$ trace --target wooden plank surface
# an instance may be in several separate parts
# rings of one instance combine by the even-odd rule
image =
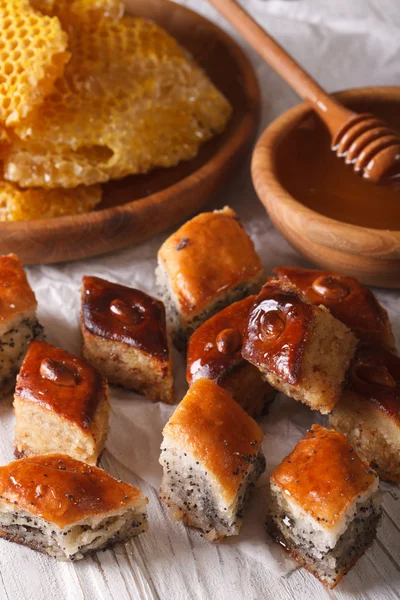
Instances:
[[[377,541],[351,572],[335,590],[330,592],[304,570],[296,570],[281,578],[255,558],[238,552],[232,545],[208,543],[180,523],[172,522],[158,500],[157,491],[135,475],[106,450],[100,464],[113,475],[140,487],[149,498],[149,532],[129,542],[74,564],[61,564],[26,548],[0,541],[1,548],[7,547],[7,559],[0,563],[0,600],[305,600],[392,600],[400,598],[400,490],[384,491],[384,514]],[[329,0],[268,1],[248,0],[248,4],[260,19],[264,19],[270,31],[298,56],[329,89],[365,84],[398,83],[398,56],[385,55],[385,26],[391,35],[400,26],[397,3],[384,0],[385,10],[380,10],[381,0],[338,0],[333,3]],[[214,205],[222,206],[227,203],[237,209],[255,239],[267,270],[278,264],[305,264],[271,226],[255,196],[249,178],[249,164],[244,164],[243,168]],[[252,55],[263,87],[264,105],[263,125],[297,101],[293,93],[256,57]],[[158,240],[134,252],[126,251],[110,257],[88,261],[87,270],[106,277],[120,264],[135,265],[135,260],[148,261],[152,269]],[[0,403],[0,453],[4,462],[12,459],[11,445],[13,420],[11,401]],[[39,277],[47,277],[56,289],[64,277],[77,277],[72,264],[61,269],[50,267],[31,270],[31,275],[37,282]],[[389,310],[399,341],[400,325],[399,295],[394,292],[378,292],[379,297]],[[363,26],[362,14],[368,26],[353,46],[345,26],[341,27],[341,19],[353,16],[355,28],[360,31]],[[190,7],[200,11],[221,23],[205,0],[181,0]],[[340,38],[341,47],[354,48],[355,52],[351,59],[333,45],[329,35]],[[51,316],[56,342],[62,344],[64,330],[59,328],[58,316]],[[381,52],[385,59],[382,67],[371,68],[375,52]],[[326,56],[332,56],[333,66],[326,68]],[[318,42],[318,51],[309,47]],[[77,337],[76,327],[70,334]]]

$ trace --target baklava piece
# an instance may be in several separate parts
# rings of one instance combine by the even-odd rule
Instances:
[[[265,459],[261,449],[263,433],[255,422],[232,398],[228,392],[209,379],[199,379],[192,386],[173,414],[163,431],[164,438],[161,448],[160,462],[163,467],[163,475],[160,493],[161,500],[169,506],[173,518],[201,530],[207,539],[215,540],[239,534],[244,506],[248,493],[265,469]]]
[[[330,272],[292,267],[279,267],[274,270],[275,276],[281,281],[294,285],[299,293],[303,294],[310,303],[318,305],[323,305],[328,308],[332,315],[350,328],[360,340],[384,346],[392,351],[396,350],[394,337],[386,310],[381,306],[371,291],[359,283],[357,279]]]
[[[14,408],[16,420],[15,431],[15,453],[17,457],[48,454],[60,452],[90,464],[96,464],[99,456],[103,449],[109,429],[109,402],[107,381],[90,365],[82,359],[42,341],[34,340],[30,345],[18,376],[14,399]]]
[[[273,281],[264,286],[250,312],[242,352],[244,358],[256,366],[263,372],[266,379],[273,387],[293,398],[324,414],[329,413],[340,398],[346,373],[354,354],[357,342],[353,333],[342,323],[333,317],[325,307],[312,305],[301,299],[292,286]]]
[[[300,441],[290,455],[286,457],[271,476],[271,494],[267,517],[267,528],[272,538],[283,546],[298,563],[307,569],[328,588],[334,588],[341,579],[354,565],[374,540],[381,513],[378,477],[359,457],[342,434],[314,425],[305,438]]]
[[[219,312],[204,323],[195,331],[189,339],[187,356],[187,381],[190,386],[198,379],[203,378],[211,379],[230,392],[232,396],[252,417],[263,415],[277,392],[263,378],[259,370],[241,357],[241,351],[244,330],[247,324],[248,315],[256,297],[252,295],[229,306]]]
[[[349,440],[359,452],[363,454],[382,479],[393,482],[400,483],[400,357],[384,349],[367,345],[361,345],[356,354],[342,398],[330,416],[330,425],[336,430],[344,433]]]
[[[162,401],[172,405],[174,401],[174,391],[172,357],[166,326],[165,308],[162,303],[141,291],[106,281],[96,277],[83,277],[81,325],[83,340],[83,353],[86,359],[108,378],[109,382],[146,395],[153,401]]]
[[[0,256],[0,397],[5,395],[12,391],[15,383],[15,379],[30,341],[35,338],[42,336],[43,330],[36,317],[37,304],[35,295],[30,286],[20,260],[16,255],[11,254],[6,256]]]
[[[117,542],[123,542],[147,530],[147,498],[143,497],[140,491],[128,484],[116,480],[104,471],[62,454],[52,454],[21,459],[0,468],[0,537],[27,546],[62,561],[73,561],[81,559],[89,552],[103,549]]]
[[[226,306],[252,293],[258,292],[261,286],[263,277],[263,268],[259,257],[255,251],[253,243],[232,209],[226,207],[222,210],[203,213],[190,220],[164,242],[158,253],[157,283],[171,322],[175,343],[180,347],[184,347],[187,339],[201,323]]]

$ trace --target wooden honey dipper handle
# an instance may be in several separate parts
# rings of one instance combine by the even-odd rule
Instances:
[[[331,147],[338,157],[344,159],[346,163],[352,166],[354,172],[373,183],[391,182],[400,183],[400,136],[385,123],[372,114],[366,113],[358,114],[346,108],[330,96],[272,37],[268,35],[240,5],[236,0],[208,0],[223,15],[273,69],[302,97],[310,103],[327,127],[332,137]]]
[[[315,110],[326,124],[331,134],[335,135],[345,122],[354,116],[353,112],[344,107],[330,96],[275,40],[264,31],[236,0],[208,0],[212,5],[220,12],[260,55],[302,98],[310,102]]]

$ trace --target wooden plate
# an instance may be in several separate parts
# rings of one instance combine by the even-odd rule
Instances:
[[[285,154],[278,151],[284,139],[291,135],[299,125],[307,121],[314,114],[308,103],[302,103],[290,109],[278,117],[262,134],[256,146],[252,161],[252,172],[253,182],[258,195],[275,226],[293,247],[315,264],[324,269],[341,273],[355,277],[365,284],[390,288],[400,288],[400,231],[369,228],[339,221],[315,211],[303,204],[291,195],[280,180],[278,166],[279,156],[285,161]],[[400,87],[372,87],[346,90],[333,95],[345,105],[358,112],[371,112],[370,102],[382,104],[382,118],[386,113],[383,109],[385,102],[398,103],[400,108]]]
[[[157,169],[146,175],[129,177],[106,185],[104,199],[97,210],[89,214],[15,223],[0,223],[0,255],[15,251],[25,264],[47,263],[74,260],[97,255],[139,243],[183,221],[198,211],[227,179],[244,153],[250,149],[259,120],[260,108],[260,96],[258,84],[253,68],[239,46],[225,33],[216,26],[191,10],[167,0],[127,0],[126,4],[130,13],[154,20],[176,38],[193,56],[233,105],[233,115],[226,131],[203,146],[196,158],[170,169]]]

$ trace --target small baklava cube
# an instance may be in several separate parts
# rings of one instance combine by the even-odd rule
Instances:
[[[160,499],[170,507],[172,518],[180,520],[202,531],[206,539],[215,540],[238,534],[241,526],[244,506],[249,492],[265,469],[265,459],[261,449],[263,433],[256,423],[232,398],[228,392],[209,379],[198,379],[191,387],[164,428],[160,462],[163,467],[163,475],[160,492]]]
[[[334,588],[341,579],[353,566],[374,540],[381,513],[378,477],[358,455],[342,434],[314,425],[307,435],[283,461],[273,473],[270,480],[271,494],[267,517],[267,528],[273,539],[282,545],[299,564],[307,569],[328,588]]]
[[[49,454],[56,452],[60,452],[90,464],[96,464],[105,444],[109,427],[109,402],[107,381],[89,364],[83,359],[75,356],[63,349],[55,347],[43,341],[33,340],[30,345],[18,376],[14,399],[15,423],[15,455],[19,457]]]
[[[12,391],[15,383],[15,379],[30,341],[35,338],[42,336],[43,330],[36,317],[37,302],[34,293],[29,284],[21,262],[16,255],[11,254],[6,256],[0,256],[0,397]]]
[[[202,213],[186,223],[165,241],[158,253],[157,281],[173,330],[175,343],[180,347],[184,346],[188,337],[201,323],[226,306],[248,295],[259,291],[263,278],[263,268],[253,243],[232,209],[226,207],[222,210]]]
[[[112,283],[96,277],[83,277],[81,325],[83,341],[83,353],[86,359],[108,378],[109,382],[148,396],[152,401],[162,401],[169,404],[174,403],[174,391],[172,355],[167,332],[165,310],[163,303],[139,290]]]
[[[230,392],[233,398],[253,417],[259,416],[266,412],[267,408],[277,392],[264,379],[261,373],[255,366],[244,360],[241,354],[243,335],[247,322],[249,312],[256,297],[252,295],[227,307],[209,319],[198,328],[189,339],[187,355],[187,381],[190,386],[198,379],[203,378],[211,379],[219,385]]]
[[[29,547],[62,561],[80,560],[88,553],[106,548],[118,542],[123,542],[148,530],[146,499],[138,489],[113,477],[101,469],[88,465],[69,456],[57,453],[48,455],[25,458],[0,467],[0,537]]]
[[[355,278],[330,272],[292,267],[279,267],[274,270],[275,276],[281,281],[290,283],[313,304],[322,305],[329,309],[332,315],[350,328],[360,340],[384,346],[395,352],[395,341],[387,312],[379,303],[371,291],[363,285]]]
[[[342,398],[336,406],[330,416],[330,425],[336,430],[344,433],[349,440],[359,452],[363,454],[382,479],[393,482],[400,483],[400,357],[384,349],[368,345],[360,345],[352,365]]]
[[[250,312],[242,352],[244,358],[256,366],[263,372],[266,379],[273,387],[293,398],[324,414],[329,413],[340,398],[345,377],[356,348],[357,340],[353,333],[342,323],[333,317],[325,307],[309,304],[300,297],[292,286],[273,281],[264,286]]]

